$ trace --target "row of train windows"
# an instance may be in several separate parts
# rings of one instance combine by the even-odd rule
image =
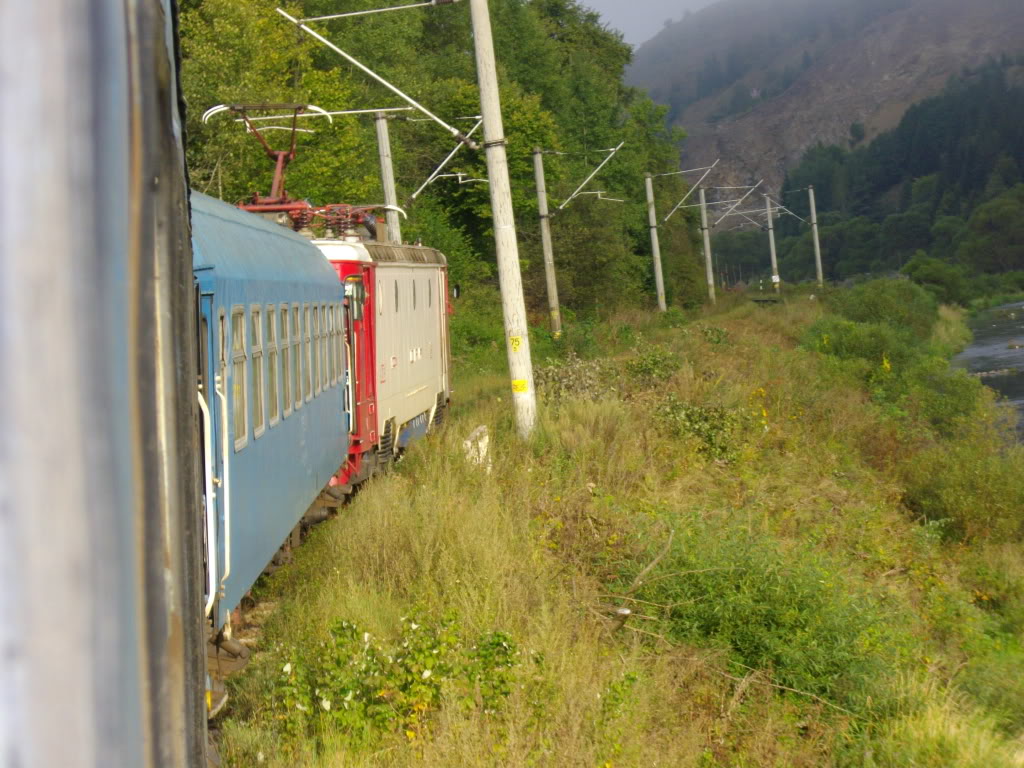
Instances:
[[[385,302],[382,281],[378,280],[377,285],[377,291],[378,299],[377,303],[379,316],[383,314]],[[394,309],[396,313],[400,311],[399,296],[399,282],[397,279],[393,281],[393,293]],[[411,285],[412,310],[416,310],[417,306],[417,281],[413,279],[409,281]],[[427,279],[427,304],[428,308],[432,307],[432,280]]]
[[[345,354],[342,307],[340,303],[316,304],[250,305],[247,324],[244,306],[233,306],[231,313],[232,417],[235,451],[241,450],[248,442],[250,410],[254,437],[259,438],[266,430],[336,384],[344,378]],[[225,349],[222,318],[221,350]]]

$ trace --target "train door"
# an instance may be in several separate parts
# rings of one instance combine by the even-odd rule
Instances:
[[[204,525],[204,611],[207,618],[213,617],[213,627],[218,629],[220,622],[214,612],[221,574],[223,559],[221,555],[224,529],[224,486],[223,456],[218,447],[222,444],[225,409],[224,375],[226,368],[227,321],[223,309],[216,310],[211,294],[200,295],[199,345],[200,351],[199,402],[201,414],[201,438],[203,465]]]

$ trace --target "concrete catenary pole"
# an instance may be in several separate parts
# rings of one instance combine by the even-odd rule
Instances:
[[[487,0],[469,0],[474,40],[494,229],[514,414],[519,435],[525,439],[532,434],[536,419],[536,402],[526,314],[511,194],[492,34]]]
[[[663,312],[667,311],[661,262],[660,246],[658,237],[652,174],[645,173],[645,183],[651,243],[658,304],[659,311]]]
[[[561,337],[562,331],[558,293],[553,256],[553,248],[550,227],[550,217],[548,205],[542,150],[538,147],[533,150],[533,158],[537,191],[542,244],[552,336],[557,339]]]
[[[709,298],[712,304],[716,304],[716,297],[712,256],[708,223],[707,214],[705,192],[703,188],[699,188],[699,198],[701,213],[701,227],[703,238],[703,244],[705,260],[706,274]]]
[[[778,270],[773,220],[773,212],[771,199],[765,194],[765,201],[767,217],[767,224],[769,237],[772,274],[772,282],[776,293],[780,293],[781,288]]]
[[[388,119],[385,113],[378,111],[375,115],[375,120],[381,170],[381,176],[385,203],[388,207],[385,212],[386,222],[386,242],[401,244],[402,240],[398,210],[394,210],[398,205],[389,134]]]
[[[814,189],[813,185],[808,187],[809,196],[811,225],[815,258],[816,274],[818,287],[822,288],[824,283],[822,262],[816,211],[816,205]]]

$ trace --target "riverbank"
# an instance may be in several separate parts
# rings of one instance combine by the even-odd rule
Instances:
[[[997,392],[1004,398],[1007,406],[1014,409],[1018,417],[1018,437],[1024,441],[1024,296],[1020,301],[991,308],[973,317],[970,324],[973,335],[973,342],[953,359],[954,364],[981,378],[985,384]]]
[[[1021,448],[1013,446],[987,392],[973,377],[948,369],[949,354],[965,335],[962,314],[929,308],[903,287],[830,296],[827,307],[802,296],[771,308],[727,298],[716,312],[660,317],[640,313],[567,329],[565,353],[550,345],[552,364],[538,369],[542,400],[537,436],[525,446],[514,437],[503,376],[486,372],[501,347],[478,322],[478,341],[464,346],[451,421],[384,478],[373,481],[338,518],[316,529],[289,565],[260,588],[277,606],[263,624],[254,662],[232,686],[233,705],[221,727],[223,754],[230,765],[312,765],[821,766],[1010,766],[1022,764],[1024,565],[1020,544],[1024,490]],[[462,442],[479,424],[491,431],[491,462],[468,461]]]

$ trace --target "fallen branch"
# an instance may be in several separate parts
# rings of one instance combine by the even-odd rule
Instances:
[[[630,596],[643,584],[643,580],[669,552],[674,538],[674,529],[670,529],[670,534],[665,546],[662,550],[636,577],[630,586],[622,596]]]

